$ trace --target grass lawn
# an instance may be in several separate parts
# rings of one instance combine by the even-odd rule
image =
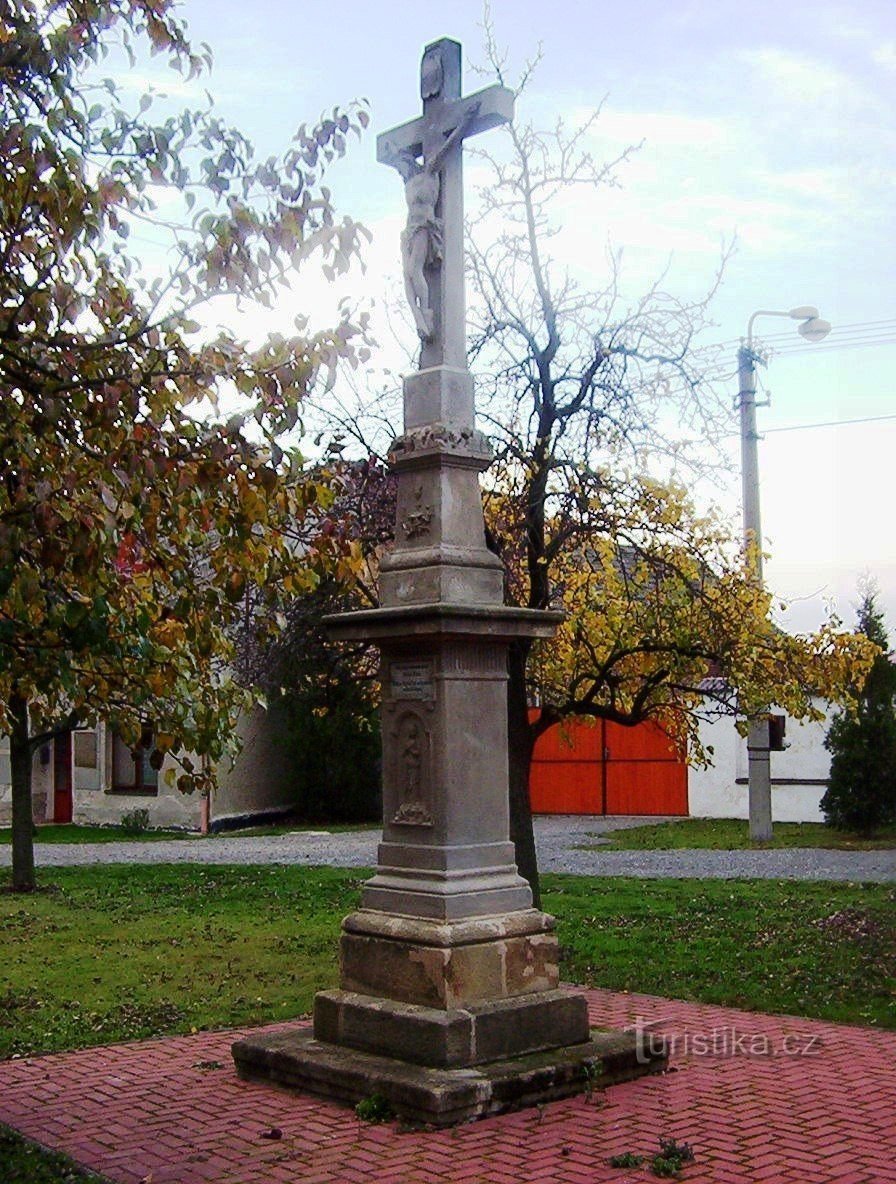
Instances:
[[[139,831],[129,830],[119,825],[91,825],[46,823],[35,828],[35,842],[58,844],[104,843],[126,841],[197,840],[215,841],[235,837],[258,836],[273,836],[296,832],[317,831],[323,833],[338,833],[359,830],[380,829],[381,823],[319,824],[303,824],[258,826],[235,830],[215,832],[205,836],[179,829],[150,829]],[[10,827],[0,827],[0,844],[11,844],[11,832]]]
[[[10,1128],[0,1125],[0,1184],[78,1184],[91,1182],[102,1184],[101,1178],[81,1168],[67,1157],[38,1147],[22,1138]]]
[[[749,825],[745,820],[685,818],[676,821],[645,825],[609,833],[611,843],[595,845],[605,850],[620,849],[762,849],[800,847],[811,847],[844,850],[875,850],[896,848],[896,826],[885,827],[873,838],[867,839],[831,828],[822,823],[774,823],[773,838],[769,843],[753,843],[749,837]]]
[[[83,825],[48,823],[37,826],[34,833],[34,843],[66,844],[99,843],[130,841],[152,841],[197,838],[194,834],[181,830],[164,830],[150,829],[138,832],[116,825]],[[10,827],[1,827],[0,832],[0,844],[10,845],[12,832]]]
[[[43,875],[52,888],[28,896],[0,893],[0,1057],[54,1051],[196,1029],[268,1022],[309,1012],[315,990],[336,984],[338,922],[355,905],[363,873],[354,868],[115,866],[49,869]],[[559,917],[564,977],[576,982],[765,1010],[896,1027],[896,890],[893,886],[721,881],[641,881],[546,875],[544,907]]]
[[[896,885],[756,881],[603,879],[568,876],[545,876],[544,908],[558,917],[563,974],[578,983],[763,1011],[896,1028]]]

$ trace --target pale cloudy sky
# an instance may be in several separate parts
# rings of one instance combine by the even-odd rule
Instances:
[[[645,140],[645,146],[622,174],[623,188],[562,211],[568,235],[574,229],[578,267],[600,287],[607,238],[624,251],[625,282],[634,292],[671,261],[667,288],[685,295],[703,291],[718,260],[720,241],[737,235],[737,248],[714,306],[715,329],[706,342],[727,342],[733,372],[737,342],[753,310],[815,304],[836,329],[823,344],[787,353],[804,344],[789,320],[758,322],[757,331],[781,345],[761,380],[772,392],[771,406],[760,411],[762,503],[769,586],[793,604],[783,620],[796,630],[816,625],[828,600],[851,622],[857,580],[864,571],[878,578],[891,627],[896,626],[896,543],[891,519],[893,470],[896,465],[896,320],[893,192],[896,175],[896,30],[892,0],[759,2],[724,0],[632,0],[623,6],[570,0],[492,0],[496,38],[510,50],[510,73],[541,45],[544,56],[520,114],[552,123],[559,114],[571,119],[608,97],[594,137],[594,152],[611,156],[628,143]],[[369,294],[395,286],[403,198],[397,176],[374,161],[375,134],[417,114],[419,57],[426,42],[448,35],[464,43],[467,91],[486,84],[470,67],[483,61],[480,0],[456,0],[450,4],[344,0],[339,6],[276,0],[185,0],[182,9],[195,39],[211,43],[216,64],[208,84],[224,115],[246,129],[265,152],[279,148],[299,123],[336,104],[364,95],[371,105],[372,129],[331,177],[337,203],[374,231],[367,277],[354,285]],[[737,421],[732,410],[730,513],[737,516]],[[316,287],[305,296],[318,306],[322,297]]]

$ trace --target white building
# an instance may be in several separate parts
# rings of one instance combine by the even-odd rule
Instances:
[[[824,821],[819,803],[827,787],[831,757],[823,745],[830,723],[830,712],[824,721],[802,723],[786,718],[786,749],[771,752],[772,817],[775,822],[803,822]],[[688,774],[688,793],[689,815],[696,817],[748,819],[748,759],[746,739],[739,735],[730,716],[701,724],[701,743],[714,749],[713,765],[705,769],[690,768]]]
[[[135,754],[108,728],[101,724],[98,728],[76,730],[45,745],[34,756],[32,775],[33,816],[35,821],[110,824],[120,823],[124,815],[138,809],[146,809],[150,827],[201,828],[203,804],[200,794],[185,794],[166,783],[164,774],[170,760],[158,772],[149,765],[149,746]],[[287,752],[263,711],[258,711],[240,722],[243,748],[235,764],[218,769],[219,787],[209,803],[210,822],[275,816],[285,813],[294,802]],[[8,824],[11,818],[9,738],[0,736],[0,823]]]

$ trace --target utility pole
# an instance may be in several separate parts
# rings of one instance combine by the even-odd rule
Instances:
[[[742,345],[738,353],[739,401],[741,450],[744,541],[753,580],[760,588],[763,582],[762,545],[758,461],[758,436],[756,422],[756,359],[751,343]],[[763,715],[750,718],[747,740],[748,766],[749,827],[751,841],[768,842],[772,837],[771,780],[768,717]]]
[[[758,453],[758,436],[756,422],[756,366],[758,357],[753,345],[753,324],[758,316],[787,317],[801,322],[797,332],[811,343],[823,339],[830,331],[831,325],[819,317],[817,309],[811,306],[801,306],[788,311],[758,310],[749,317],[746,342],[742,342],[738,352],[739,409],[740,423],[744,541],[751,577],[759,588],[763,583],[762,539],[759,488]],[[767,712],[750,716],[747,740],[748,765],[749,828],[751,841],[766,842],[773,838],[771,795],[770,756],[770,719]]]

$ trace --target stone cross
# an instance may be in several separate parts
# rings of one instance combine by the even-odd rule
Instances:
[[[532,906],[531,888],[518,872],[509,833],[507,695],[508,649],[518,638],[550,638],[563,614],[504,605],[502,561],[487,548],[478,475],[490,465],[489,443],[475,427],[474,383],[465,358],[461,153],[465,137],[511,119],[513,94],[499,86],[460,98],[460,45],[443,39],[427,47],[421,69],[423,116],[378,138],[378,158],[397,167],[405,182],[409,218],[401,240],[406,289],[422,344],[421,369],[404,377],[404,431],[390,449],[397,490],[395,545],[381,560],[378,607],[325,619],[332,637],[375,642],[382,657],[383,831],[375,875],[363,886],[360,907],[342,922],[339,989],[316,994],[313,1028],[258,1034],[233,1045],[239,1074],[353,1101],[381,1092],[405,1119],[438,1126],[571,1094],[600,1077],[605,1056],[620,1080],[651,1070],[634,1035],[589,1033],[587,999],[559,987],[559,950],[554,920]]]
[[[451,39],[442,39],[426,46],[421,66],[422,115],[377,137],[377,159],[398,169],[405,182],[409,219],[401,241],[406,290],[422,345],[420,368],[444,365],[465,369],[466,363],[464,287],[462,150],[463,139],[512,120],[514,92],[497,84],[466,97],[461,97],[461,45]]]

